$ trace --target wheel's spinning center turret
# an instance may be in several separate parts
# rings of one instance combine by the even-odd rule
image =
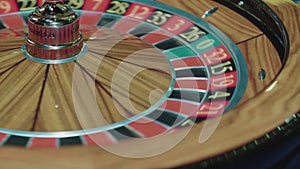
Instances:
[[[69,62],[75,60],[82,55],[84,46],[82,36],[79,30],[79,19],[76,13],[72,11],[72,9],[64,4],[62,0],[46,0],[42,6],[36,8],[28,17],[28,34],[26,38],[26,44],[22,48],[22,52],[24,56],[34,61],[49,64],[55,64]]]

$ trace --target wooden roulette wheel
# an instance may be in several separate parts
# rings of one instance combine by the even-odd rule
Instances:
[[[226,0],[204,1],[189,0],[183,1],[160,0],[160,2],[149,1],[139,2],[134,0],[64,1],[76,11],[72,11],[59,0],[49,0],[44,3],[38,0],[25,1],[5,0],[0,2],[0,55],[1,71],[0,96],[0,120],[1,166],[8,168],[51,168],[55,167],[76,168],[170,168],[196,163],[201,167],[208,167],[260,147],[275,139],[298,129],[299,93],[300,84],[297,77],[299,56],[299,35],[296,31],[299,27],[299,8],[290,1],[265,1],[272,9],[259,0],[247,1]],[[41,6],[32,12],[35,6]]]

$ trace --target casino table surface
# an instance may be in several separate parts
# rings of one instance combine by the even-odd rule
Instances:
[[[287,169],[300,168],[300,126],[299,122],[300,100],[300,85],[299,76],[300,68],[298,64],[300,60],[300,7],[294,2],[287,0],[263,0],[280,17],[289,35],[289,54],[287,60],[280,58],[277,50],[264,32],[248,20],[237,13],[215,1],[187,0],[156,0],[156,1],[182,10],[201,18],[206,11],[218,8],[217,12],[206,18],[206,21],[218,28],[234,42],[245,58],[248,69],[248,85],[241,100],[238,105],[223,115],[217,128],[207,141],[199,143],[199,132],[206,124],[204,120],[196,124],[192,124],[191,128],[183,128],[177,129],[149,140],[127,140],[105,147],[109,150],[119,150],[136,153],[140,156],[147,156],[148,152],[156,152],[163,147],[168,147],[169,140],[175,139],[186,133],[186,137],[177,145],[165,153],[147,158],[129,158],[115,155],[97,146],[72,145],[52,148],[33,148],[14,145],[4,145],[0,147],[0,167],[7,169],[22,168],[26,169],[41,168],[47,169],[58,168],[74,169],[123,168],[228,168],[282,168]],[[25,117],[15,115],[12,119],[21,123],[9,123],[4,120],[0,120],[0,128],[6,128],[16,130],[24,129],[30,131],[30,127],[23,124]],[[79,129],[75,122],[58,123],[54,130],[75,130]],[[44,121],[46,125],[37,125],[36,131],[49,130],[48,125],[51,120],[65,116],[53,116],[49,113],[45,117]],[[136,40],[128,38],[125,44],[120,44],[120,48],[129,51],[133,41],[142,46],[148,46]],[[66,81],[62,80],[61,84],[68,84],[69,77],[68,72],[72,68],[71,64],[64,64],[68,66],[56,70],[65,72]],[[65,2],[75,9],[80,10],[80,1],[70,0]],[[8,10],[6,1],[13,4],[16,0],[5,0],[0,2],[0,9]],[[171,78],[162,74],[155,79],[148,79],[159,85],[163,78],[167,79]],[[0,49],[5,48],[5,44],[11,44],[11,39],[7,38],[0,41]],[[63,94],[68,88],[61,89],[49,86],[47,89]],[[27,90],[33,92],[28,94],[30,98],[37,94],[33,90],[39,86],[29,82],[33,87]],[[22,106],[18,107],[18,103],[28,103],[23,99],[18,100],[16,95],[15,109],[23,108]],[[45,99],[45,109],[51,109],[46,103],[52,104],[51,99]],[[5,141],[5,136],[0,135],[1,146]],[[159,146],[151,146],[153,142],[159,143]],[[145,60],[139,60],[139,63],[145,64]],[[146,80],[149,76],[140,75]],[[30,1],[27,5],[38,2]],[[0,114],[0,119],[7,117]],[[17,1],[21,4],[28,1]],[[89,23],[88,16],[84,20]],[[24,75],[23,80],[30,76]],[[101,2],[95,0],[89,2]],[[31,10],[31,7],[24,10]],[[68,102],[63,103],[69,106]],[[106,70],[110,71],[110,66]],[[7,88],[11,84],[6,84]],[[0,90],[5,90],[1,86]]]

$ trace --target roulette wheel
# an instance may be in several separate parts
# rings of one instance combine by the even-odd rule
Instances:
[[[231,0],[199,1],[193,0],[181,1],[161,0],[157,1],[113,0],[66,0],[67,7],[59,0],[49,0],[45,2],[37,0],[5,0],[0,2],[0,24],[1,102],[0,121],[1,165],[6,168],[51,168],[55,167],[76,168],[169,168],[198,165],[197,167],[211,167],[267,145],[274,140],[293,135],[299,126],[299,92],[300,84],[297,77],[299,56],[299,35],[296,31],[299,27],[299,7],[290,1],[239,1]]]

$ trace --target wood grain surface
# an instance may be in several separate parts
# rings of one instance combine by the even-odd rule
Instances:
[[[19,48],[24,42],[23,36],[6,40],[8,38],[1,38],[0,41],[2,52],[0,52],[2,64],[0,69],[1,73],[0,84],[0,94],[1,98],[0,105],[1,109],[0,118],[0,127],[2,128],[25,131],[30,131],[51,132],[81,130],[83,129],[75,110],[72,94],[72,85],[75,66],[81,67],[84,78],[89,79],[94,78],[91,68],[97,66],[95,81],[96,90],[95,95],[100,112],[86,112],[80,115],[83,119],[90,119],[88,123],[90,128],[95,128],[122,121],[147,110],[150,106],[158,102],[165,94],[169,89],[172,78],[172,74],[169,64],[161,52],[135,37],[124,36],[117,32],[107,29],[102,29],[99,36],[100,40],[89,42],[89,50],[87,54],[87,58],[102,58],[101,62],[96,62],[82,63],[82,61],[56,65],[46,65],[33,62],[25,59],[20,52]],[[100,113],[106,121],[95,120]],[[83,36],[91,36],[89,33]]]
[[[183,141],[166,153],[150,158],[137,159],[125,158],[112,154],[99,147],[67,147],[56,150],[26,149],[11,147],[0,147],[0,168],[46,168],[79,168],[95,169],[100,168],[169,168],[207,159],[237,148],[270,132],[294,114],[300,111],[299,101],[300,97],[300,79],[298,78],[300,57],[300,46],[298,42],[300,38],[300,8],[288,0],[265,0],[276,12],[283,21],[289,33],[291,44],[289,59],[281,71],[282,65],[270,41],[253,24],[226,8],[212,1],[182,0],[161,0],[159,1],[182,9],[201,17],[206,10],[218,6],[220,11],[207,20],[227,34],[238,46],[246,57],[249,70],[249,84],[243,101],[238,107],[224,115],[217,129],[209,140],[202,144],[198,142],[200,132],[203,127],[203,123],[195,125]],[[19,99],[25,103],[23,109],[27,109],[30,114],[27,118],[31,119],[38,107],[31,107],[27,102],[38,102],[38,100],[30,98],[38,95],[41,86],[37,81],[42,82],[45,75],[41,72],[49,71],[49,82],[45,89],[45,109],[56,111],[55,105],[69,104],[64,98],[59,104],[51,94],[56,93],[60,94],[69,90],[63,88],[69,85],[69,81],[62,85],[55,82],[55,71],[60,70],[67,74],[74,65],[70,64],[64,67],[56,66],[48,67],[37,64],[30,70],[25,68],[28,61],[15,57],[11,60],[6,58],[7,53],[1,53],[1,59],[5,64],[1,66],[0,93],[8,97],[0,101],[0,105],[7,105],[0,111],[1,121],[9,127],[13,122],[8,121],[19,114],[13,114],[1,113],[8,109],[13,109],[15,95],[6,92],[11,88],[31,99]],[[145,153],[154,152],[169,144],[171,140],[178,138],[186,132],[184,129],[147,140],[132,140],[115,145],[104,147],[111,150],[120,150],[138,155]],[[56,122],[58,117],[48,112],[38,117],[41,121],[37,123],[37,130],[47,130],[46,122],[49,118]],[[58,128],[54,130],[69,129],[73,125],[68,123],[63,124],[58,121]],[[258,76],[260,69],[264,69],[267,73],[266,79],[262,82]],[[18,72],[24,75],[8,83],[4,80],[9,76],[14,77]],[[97,78],[105,84],[109,78],[100,74]],[[31,130],[30,126],[23,125],[22,121],[27,119],[19,119],[21,128]],[[117,60],[113,59],[104,64],[118,65]],[[141,106],[147,102],[135,105],[141,110],[146,107]],[[15,69],[9,69],[16,63],[20,64]],[[164,78],[169,77],[164,73],[159,74]],[[16,50],[8,55],[17,55]],[[66,117],[62,116],[72,122],[72,117]],[[137,83],[145,84],[137,78]],[[141,74],[141,80],[146,75]],[[132,99],[138,97],[133,94]],[[29,74],[34,76],[29,79]],[[161,89],[166,90],[166,85]],[[105,109],[112,108],[108,105]],[[152,74],[148,71],[144,74]],[[153,89],[150,85],[149,91]]]

